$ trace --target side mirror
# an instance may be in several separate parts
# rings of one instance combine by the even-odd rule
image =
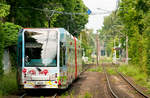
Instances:
[[[25,56],[25,62],[29,62],[29,56]]]

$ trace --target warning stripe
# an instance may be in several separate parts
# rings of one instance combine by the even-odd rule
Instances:
[[[76,40],[74,36],[75,48],[75,78],[77,78],[77,53]]]

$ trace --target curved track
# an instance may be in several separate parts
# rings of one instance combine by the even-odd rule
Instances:
[[[121,73],[119,72],[118,71],[115,65],[112,67],[115,67],[115,70],[118,75],[129,85],[131,86],[129,87],[131,87],[137,92],[138,92],[139,95],[144,98],[148,98],[150,97],[146,95],[136,87]],[[103,64],[102,65],[105,75],[109,89],[111,93],[114,98],[119,98],[117,94],[118,93],[114,93],[116,92],[112,90],[112,86],[111,86],[109,78],[107,74],[107,72]]]
[[[18,98],[24,98],[27,94],[28,93],[25,93],[23,94]]]
[[[124,80],[134,89],[136,90],[134,91],[136,91],[141,95],[146,98],[150,98],[141,91],[137,88],[127,79],[125,77],[123,74],[117,71],[117,72],[122,78]]]
[[[57,98],[57,93],[52,94],[54,95],[38,95],[40,94],[36,95],[34,93],[34,95],[26,93],[22,94],[19,98],[32,98],[34,96],[35,98],[35,96],[40,98],[41,96],[45,97],[44,98],[48,96],[50,98]]]
[[[116,93],[112,90],[112,85],[111,87],[110,81],[108,77],[107,72],[104,66],[103,67],[103,63],[102,65],[103,69],[107,82],[108,87],[110,92],[111,92],[111,95],[115,98],[119,98]]]

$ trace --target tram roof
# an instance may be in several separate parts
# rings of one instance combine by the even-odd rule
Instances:
[[[59,33],[61,37],[64,37],[65,33],[66,35],[70,35],[72,39],[74,38],[67,30],[63,28],[22,28],[25,30],[35,30],[33,29],[37,30],[37,29],[41,30],[39,29],[44,30],[55,30],[59,32],[61,33]],[[77,41],[78,39],[75,37],[75,38]]]

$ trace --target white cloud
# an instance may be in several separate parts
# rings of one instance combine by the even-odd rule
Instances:
[[[109,10],[107,11],[112,11],[116,9],[116,4],[117,0],[83,0],[84,4],[94,13],[97,13],[103,12],[105,11],[101,10],[100,9]],[[104,16],[110,15],[108,14],[99,14],[97,15],[89,15],[88,23],[86,25],[87,28],[94,29],[94,32],[96,32],[96,30],[100,29],[102,27],[104,19]],[[99,8],[99,11],[98,9]]]

